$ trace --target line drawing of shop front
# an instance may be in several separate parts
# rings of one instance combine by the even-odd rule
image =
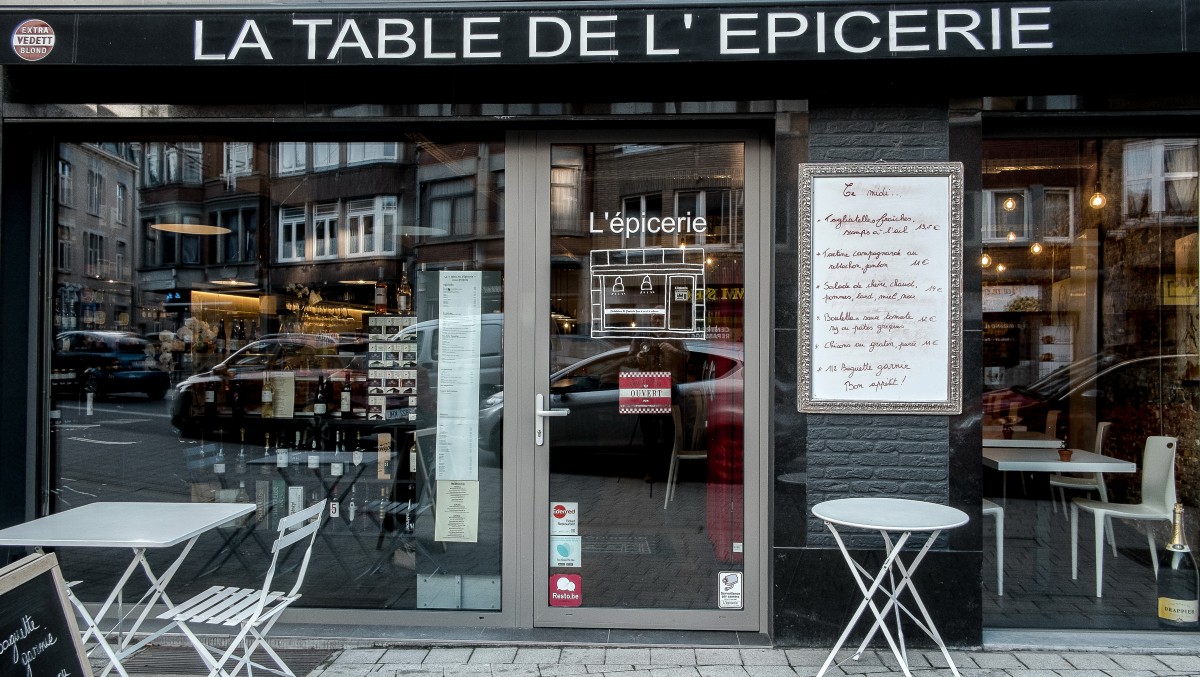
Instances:
[[[591,337],[597,338],[705,339],[705,256],[702,248],[595,249],[591,254],[591,295],[593,319]]]

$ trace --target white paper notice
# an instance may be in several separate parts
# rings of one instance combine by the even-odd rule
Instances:
[[[439,480],[459,480],[474,481],[478,479],[479,411],[482,273],[478,271],[442,271],[439,275],[439,294],[440,316],[438,341],[436,445],[436,475]]]
[[[479,483],[475,481],[453,481],[437,480],[437,486],[435,532],[434,538],[438,541],[463,542],[478,542]]]

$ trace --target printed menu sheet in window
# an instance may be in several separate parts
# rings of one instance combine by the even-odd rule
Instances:
[[[962,165],[958,163],[879,163],[871,164],[800,164],[800,223],[798,411],[848,413],[960,413],[962,405]]]

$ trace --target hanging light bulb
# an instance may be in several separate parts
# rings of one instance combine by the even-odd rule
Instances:
[[[996,269],[997,272],[1000,273],[1004,272],[1006,270],[1006,266],[1005,265],[1001,263],[1002,264],[997,264]]]
[[[1040,242],[1035,242],[1030,246],[1030,250],[1032,254],[1039,254],[1043,251],[1043,247]]]
[[[980,263],[981,267],[987,268],[991,265],[992,261],[990,256],[985,251],[980,258]]]
[[[1017,234],[1013,231],[1009,231],[1007,235],[1007,239],[1009,242],[1013,242],[1017,240]]]
[[[1017,206],[1017,200],[1012,196],[1008,196],[1003,200],[1002,205],[1003,209],[1010,212],[1015,210]]]
[[[1104,207],[1107,201],[1105,195],[1100,191],[1097,185],[1097,189],[1089,199],[1089,205],[1094,209],[1100,209]]]

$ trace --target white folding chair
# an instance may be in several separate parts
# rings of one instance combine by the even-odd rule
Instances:
[[[1004,509],[994,502],[984,498],[982,502],[982,515],[995,517],[996,562],[997,566],[997,596],[1003,596],[1004,582]]]
[[[1102,473],[1065,474],[1056,473],[1049,476],[1049,484],[1051,488],[1052,509],[1057,512],[1058,501],[1062,502],[1064,520],[1069,518],[1065,491],[1069,489],[1078,491],[1097,492],[1099,499],[1104,502],[1108,501],[1107,489]],[[1092,449],[1097,454],[1104,455],[1103,446],[1105,438],[1112,422],[1104,421],[1098,423]],[[1115,557],[1116,549],[1111,520],[1106,520],[1106,532]],[[1059,491],[1057,501],[1053,495],[1055,488]]]
[[[698,400],[696,408],[692,434],[689,442],[685,442],[685,434],[680,405],[672,405],[672,415],[675,429],[674,440],[670,461],[664,500],[664,509],[668,508],[669,503],[673,499],[679,473],[679,461],[684,460],[707,460],[707,448],[700,448],[703,440],[703,428],[705,415],[702,396]]]
[[[1072,500],[1071,515],[1072,580],[1077,579],[1078,561],[1078,520],[1080,509],[1094,513],[1096,597],[1102,597],[1104,523],[1110,519],[1172,522],[1176,496],[1174,466],[1178,438],[1166,436],[1149,436],[1146,441],[1143,452],[1141,468],[1141,502],[1133,504],[1114,503],[1078,498]],[[1158,568],[1157,550],[1152,526],[1147,525],[1146,534],[1151,556],[1153,573],[1157,576]]]
[[[199,653],[211,677],[231,677],[245,667],[248,675],[256,668],[287,677],[295,676],[267,641],[266,636],[286,608],[302,596],[299,590],[303,582],[316,536],[328,503],[327,499],[280,519],[278,526],[278,535],[271,549],[272,557],[261,588],[245,588],[213,586],[157,617],[168,620],[185,634]],[[295,569],[291,589],[286,592],[273,591],[278,565],[298,545],[305,547],[302,559]],[[196,625],[219,626],[224,633],[233,627],[241,627],[225,651],[206,645],[194,629]],[[260,646],[276,664],[277,669],[252,661],[251,657]],[[232,660],[238,665],[232,671],[226,670],[225,665]]]

